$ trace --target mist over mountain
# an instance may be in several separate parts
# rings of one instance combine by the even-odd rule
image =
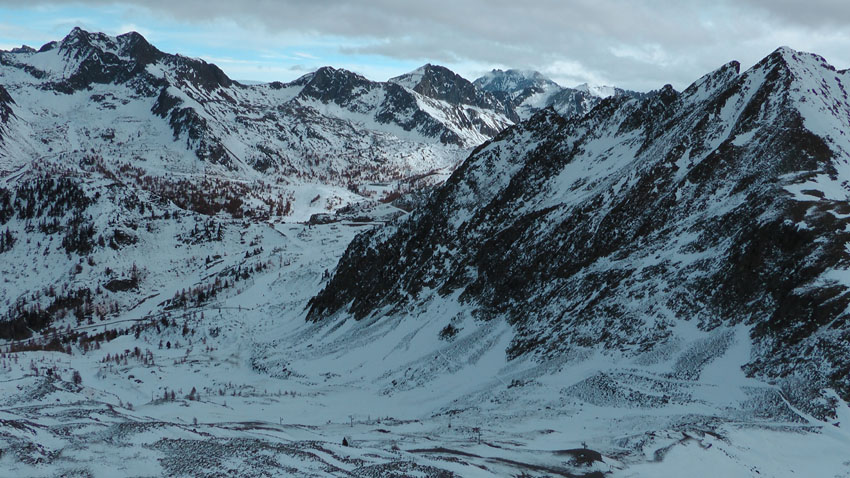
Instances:
[[[552,107],[560,114],[565,117],[583,116],[596,106],[605,98],[611,96],[625,96],[643,99],[647,94],[611,87],[600,87],[584,84],[574,88],[563,87],[536,71],[509,70],[495,70],[475,80],[474,84],[479,88],[492,94],[508,105],[523,120],[530,118],[533,114],[548,107]]]

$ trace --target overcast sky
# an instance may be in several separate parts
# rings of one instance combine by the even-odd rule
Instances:
[[[736,1],[642,0],[436,0],[418,1],[394,0],[145,0],[118,2],[96,0],[65,2],[34,0],[0,0],[0,48],[7,49],[24,43],[37,47],[48,41],[62,38],[74,26],[114,34],[137,30],[163,51],[200,57],[217,64],[236,80],[288,81],[325,64],[350,69],[376,80],[384,80],[429,62],[445,65],[471,80],[494,68],[537,69],[567,87],[583,82],[647,90],[670,83],[680,90],[702,75],[731,60],[740,60],[745,69],[781,45],[820,54],[838,68],[850,68],[850,2],[843,0],[740,0]]]

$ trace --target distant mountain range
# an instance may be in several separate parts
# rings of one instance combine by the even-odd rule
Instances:
[[[0,168],[11,170],[32,157],[45,158],[62,155],[98,154],[110,161],[129,161],[137,158],[157,162],[166,170],[192,171],[199,158],[209,170],[239,176],[253,172],[339,184],[407,176],[456,165],[469,149],[492,137],[513,122],[500,111],[497,103],[465,103],[472,99],[450,90],[425,89],[430,73],[418,91],[392,82],[374,82],[349,71],[325,67],[289,83],[243,85],[228,78],[218,67],[203,61],[161,52],[135,32],[113,37],[76,28],[61,41],[48,43],[38,50],[22,48],[0,53],[0,85],[3,89],[3,122],[17,134],[5,134],[4,149],[0,154]],[[475,90],[471,83],[458,77],[448,88]]]
[[[582,114],[600,99],[592,94],[559,88],[549,80],[546,99],[534,95],[535,85],[520,91],[495,88],[495,83],[472,83],[445,68],[429,64],[387,82],[375,82],[346,70],[324,67],[291,82],[245,85],[230,79],[216,66],[199,60],[160,51],[135,32],[113,37],[76,28],[61,41],[51,42],[36,50],[27,46],[0,53],[0,86],[2,90],[0,118],[12,134],[5,134],[4,149],[0,151],[0,168],[9,170],[20,166],[20,158],[95,153],[113,161],[137,158],[159,161],[166,170],[192,171],[200,158],[208,169],[240,175],[250,171],[339,184],[404,177],[455,166],[468,151],[539,108],[552,105],[567,116]]]

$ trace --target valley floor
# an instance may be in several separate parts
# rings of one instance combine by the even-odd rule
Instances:
[[[369,326],[351,321],[336,325],[315,325],[304,322],[306,306],[353,237],[369,223],[340,222],[322,225],[288,224],[263,225],[257,233],[264,251],[253,259],[270,264],[227,295],[199,307],[162,310],[161,301],[218,269],[240,264],[244,256],[235,253],[206,268],[202,275],[188,266],[160,284],[156,297],[140,297],[138,306],[120,316],[89,326],[91,332],[116,328],[131,331],[86,352],[75,347],[71,354],[39,351],[4,353],[0,364],[0,477],[304,476],[621,476],[799,476],[850,477],[850,409],[843,404],[836,420],[820,422],[791,409],[771,386],[744,377],[724,375],[730,364],[743,363],[748,351],[745,331],[715,336],[695,336],[694,344],[682,344],[681,357],[693,356],[701,344],[722,342],[722,355],[693,364],[679,359],[674,374],[663,365],[671,360],[623,364],[611,358],[578,354],[555,363],[506,362],[503,354],[511,332],[505,324],[463,322],[465,331],[452,342],[437,338],[444,321],[428,319],[458,313],[453,298],[402,322],[395,313]]]

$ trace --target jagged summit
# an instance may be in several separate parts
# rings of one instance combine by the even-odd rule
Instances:
[[[501,101],[520,118],[527,119],[543,108],[552,107],[565,117],[577,117],[585,114],[607,97],[614,96],[624,96],[640,98],[645,94],[612,87],[597,88],[584,85],[574,88],[564,88],[537,71],[511,70],[494,70],[475,80],[474,84],[481,90],[489,92]]]
[[[22,45],[22,46],[14,48],[13,48],[9,51],[12,53],[35,53],[37,50],[27,45]]]
[[[155,72],[162,68],[154,68],[152,72],[148,67],[158,63],[166,64],[176,79],[190,81],[197,86],[206,90],[230,86],[234,83],[216,66],[199,59],[188,58],[180,55],[165,54],[153,46],[139,33],[131,32],[114,37],[101,33],[93,33],[76,27],[60,41],[48,43],[38,50],[19,50],[7,52],[9,64],[23,69],[36,79],[49,81],[55,90],[69,94],[82,89],[90,88],[94,84],[132,84],[140,94],[151,95],[164,84]]]
[[[292,84],[305,86],[299,95],[317,99],[325,103],[329,101],[345,102],[354,95],[356,91],[370,90],[375,84],[362,76],[347,70],[327,66],[320,68],[314,72],[296,79]]]
[[[388,82],[395,83],[410,89],[416,88],[425,76],[427,71],[429,71],[434,67],[429,63],[407,73],[389,79]]]
[[[433,65],[429,63],[409,73],[390,79],[390,83],[395,83],[410,89],[425,96],[453,104],[464,104],[489,109],[504,111],[504,106],[497,99],[476,87],[473,83],[447,68],[439,65]]]

